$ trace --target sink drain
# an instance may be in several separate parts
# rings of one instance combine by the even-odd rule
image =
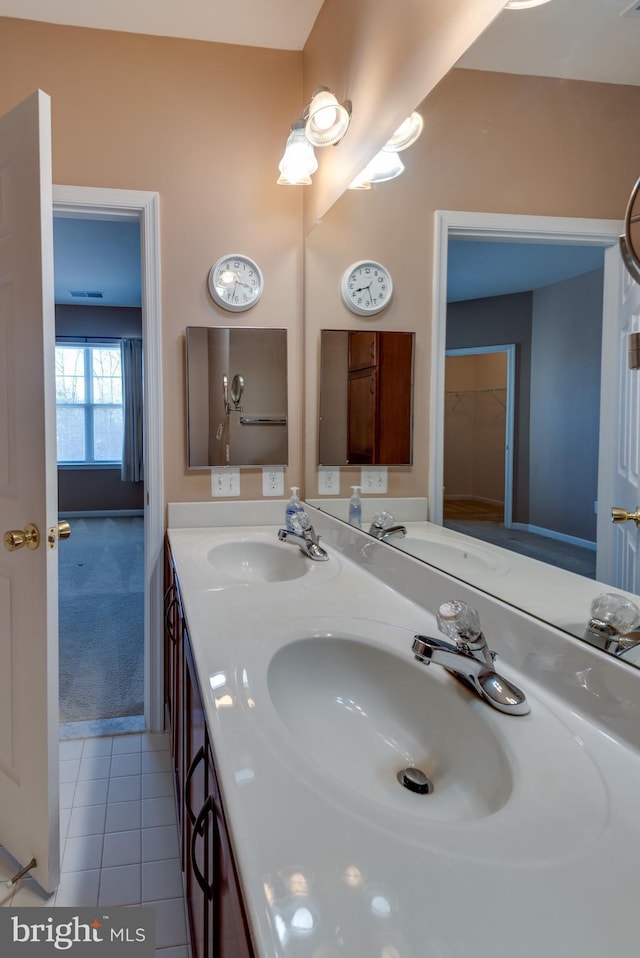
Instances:
[[[434,788],[432,781],[426,776],[422,770],[414,767],[409,767],[398,772],[397,778],[401,785],[413,792],[420,794],[429,794],[433,792]]]

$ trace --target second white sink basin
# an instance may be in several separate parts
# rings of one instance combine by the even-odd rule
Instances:
[[[281,544],[249,540],[223,543],[212,547],[207,554],[208,561],[216,573],[247,583],[259,583],[291,580],[305,575],[309,569],[310,560],[297,548]]]
[[[467,696],[431,677],[425,668],[417,666],[409,654],[405,659],[370,644],[343,637],[296,640],[279,649],[268,666],[267,687],[275,709],[300,748],[327,775],[361,798],[404,813],[436,821],[466,821],[490,815],[502,807],[511,793],[512,779],[508,762],[491,727],[469,706]],[[397,774],[407,767],[419,768],[434,784],[431,794],[412,793],[398,781]]]
[[[502,557],[492,550],[473,543],[463,543],[453,538],[434,535],[417,535],[409,533],[405,538],[391,540],[392,544],[417,558],[462,576],[471,575],[502,575],[509,571],[509,565]]]

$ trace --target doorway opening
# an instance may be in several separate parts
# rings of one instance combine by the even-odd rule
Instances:
[[[60,738],[138,730],[161,731],[164,725],[163,700],[162,621],[164,499],[162,473],[162,401],[158,194],[135,191],[53,186],[57,350],[68,353],[74,374],[67,384],[72,396],[58,388],[58,439],[60,466],[59,498],[61,519],[71,516],[72,536],[59,547],[60,589],[60,664],[64,657],[65,630],[72,633],[77,653],[71,655],[70,678],[61,678]],[[73,267],[93,257],[84,274],[67,274],[59,241],[64,230],[73,238],[70,257]],[[80,431],[61,428],[75,419],[83,421]],[[69,703],[63,711],[63,681],[69,691]],[[57,371],[63,380],[68,371],[61,359]],[[138,401],[136,416],[126,407]],[[131,292],[131,276],[138,294]],[[94,306],[100,292],[102,305]]]
[[[59,702],[61,726],[83,734],[112,731],[114,721],[128,731],[144,729],[144,486],[141,283],[140,222],[58,216],[54,218],[55,367],[59,513],[72,522],[73,535],[59,552]]]
[[[513,454],[513,401],[515,344],[446,350],[445,362],[444,494],[443,513],[444,525],[464,531],[469,523],[493,522],[510,529],[512,520]]]

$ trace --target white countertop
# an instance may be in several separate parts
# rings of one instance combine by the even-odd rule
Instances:
[[[290,581],[246,584],[212,574],[207,557],[211,544],[244,538],[277,544],[277,525],[209,528],[172,528],[169,532],[234,850],[257,958],[493,958],[497,954],[559,958],[629,958],[639,947],[634,905],[637,895],[640,775],[640,752],[504,660],[499,658],[497,668],[524,690],[531,704],[530,716],[505,716],[476,699],[436,665],[427,670],[412,660],[410,649],[414,632],[438,633],[432,614],[385,584],[325,538],[330,561],[309,564],[308,573]],[[447,687],[494,737],[509,762],[513,785],[506,800],[490,814],[444,822],[428,810],[431,796],[417,796],[398,787],[388,802],[374,784],[369,794],[362,787],[354,748],[354,782],[346,781],[302,746],[303,739],[281,720],[270,695],[266,674],[275,652],[301,637],[320,642],[335,634],[371,642],[423,670],[425,694],[433,681]],[[438,574],[404,556],[409,574],[433,583]],[[349,533],[366,565],[369,544],[355,532]],[[614,670],[629,711],[629,677]],[[456,585],[439,577],[442,599],[451,598]]]

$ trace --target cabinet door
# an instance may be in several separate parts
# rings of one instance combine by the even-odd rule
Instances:
[[[373,464],[376,460],[377,410],[377,368],[370,368],[348,373],[348,410],[347,455],[349,463],[358,464]]]
[[[375,462],[381,464],[409,464],[412,460],[412,370],[413,336],[409,333],[384,333],[379,356],[377,392],[377,418],[378,424],[376,436],[377,442]]]
[[[207,919],[208,915],[208,900],[212,893],[209,875],[208,850],[211,815],[211,804],[206,805],[209,794],[207,779],[207,744],[205,719],[188,642],[188,636],[185,629],[184,634],[183,704],[184,710],[184,795],[182,833],[183,841],[183,858],[185,862],[185,885],[193,958],[205,958],[209,955]]]
[[[164,609],[165,634],[164,641],[164,688],[165,722],[170,731],[170,741],[178,816],[180,823],[182,806],[182,700],[183,616],[178,582],[170,551],[167,546],[165,562],[165,586]]]
[[[349,344],[348,353],[348,367],[349,371],[357,370],[367,368],[376,365],[378,358],[378,333],[370,331],[353,331],[349,333],[348,344]]]

